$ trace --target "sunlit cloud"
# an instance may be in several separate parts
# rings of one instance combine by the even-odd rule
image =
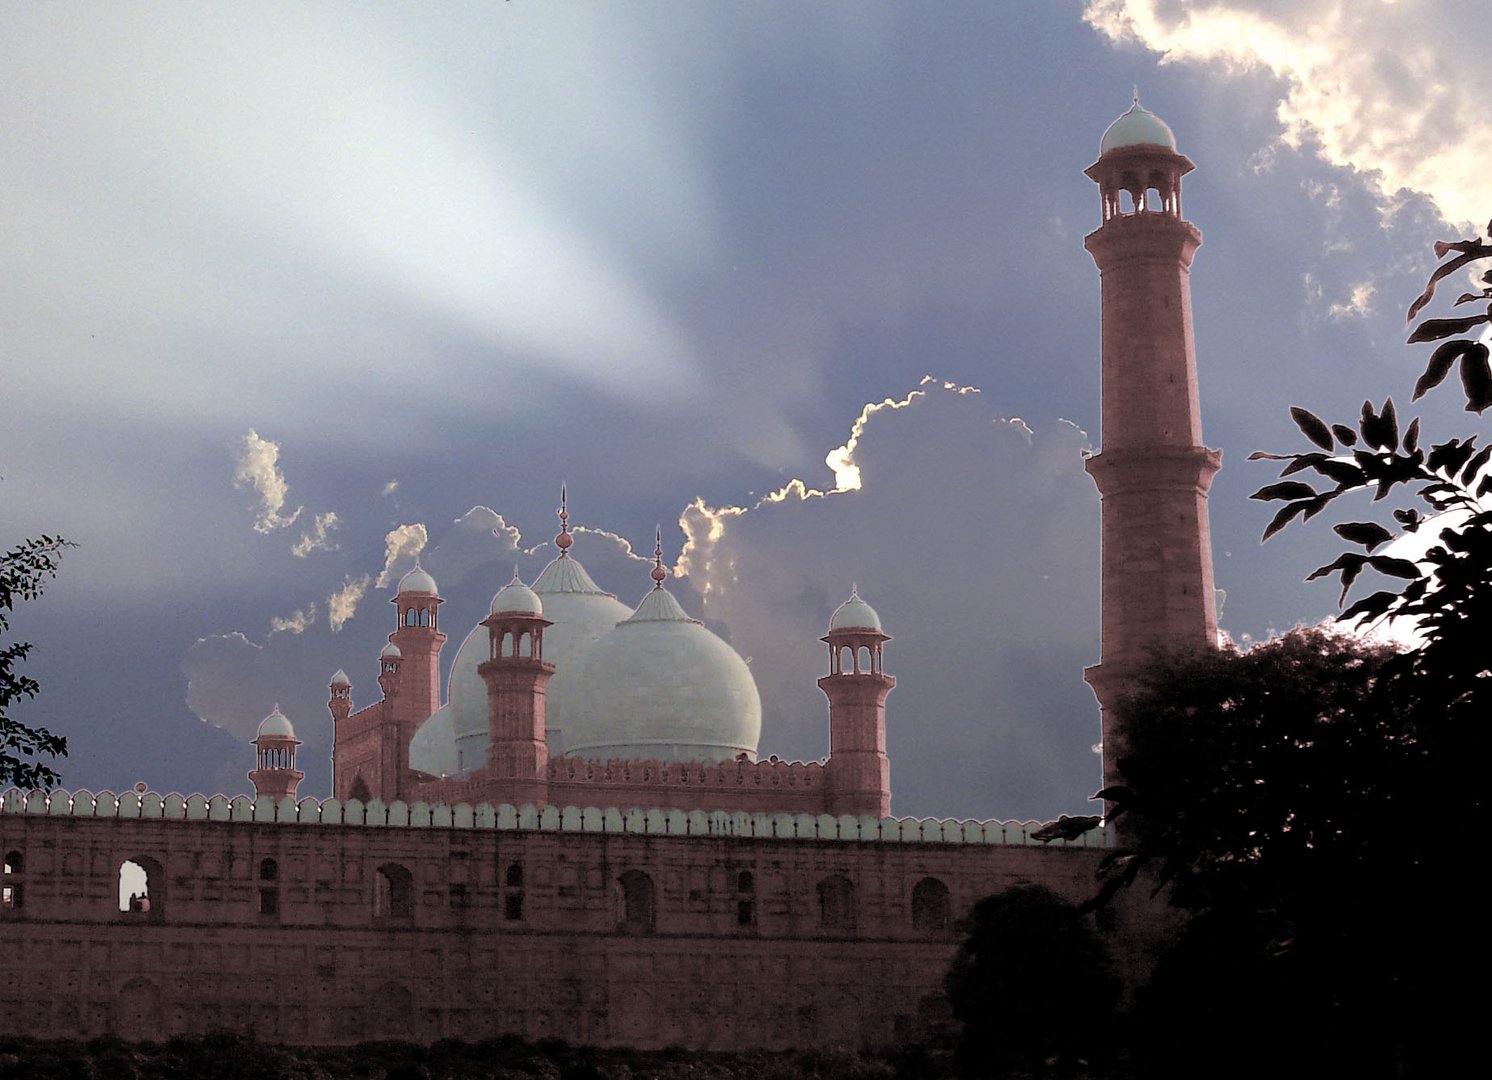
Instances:
[[[255,531],[266,533],[289,526],[297,520],[303,508],[298,507],[287,515],[283,512],[287,501],[288,485],[278,463],[280,448],[275,442],[260,437],[252,428],[240,441],[240,448],[233,479],[236,486],[252,488],[258,497],[260,503],[254,526]]]
[[[302,558],[317,550],[336,550],[336,545],[330,538],[330,532],[338,526],[338,517],[335,512],[329,511],[323,514],[315,514],[311,530],[302,533],[301,537],[291,548],[292,555]]]
[[[1492,159],[1492,127],[1485,123],[1485,105],[1492,93],[1492,69],[1451,47],[1450,40],[1425,33],[1426,26],[1459,26],[1469,30],[1485,23],[1487,11],[1481,0],[1420,0],[1302,0],[1288,5],[1232,0],[1205,3],[1159,0],[1089,0],[1084,18],[1114,41],[1133,41],[1161,54],[1163,62],[1215,63],[1225,71],[1265,69],[1284,80],[1285,91],[1277,111],[1286,145],[1311,147],[1330,163],[1355,169],[1380,192],[1385,212],[1393,209],[1402,188],[1428,194],[1447,221],[1457,226],[1484,221],[1488,213],[1486,162]]]
[[[428,532],[422,523],[403,524],[388,532],[385,537],[385,565],[375,581],[375,587],[382,589],[391,586],[400,574],[409,569],[428,543]]]
[[[1357,283],[1351,288],[1349,297],[1343,301],[1330,304],[1327,310],[1328,316],[1338,319],[1354,317],[1365,317],[1371,313],[1372,309],[1371,305],[1377,290],[1374,282],[1369,280]]]
[[[371,575],[365,575],[355,578],[348,578],[342,587],[329,596],[327,602],[327,613],[328,625],[333,632],[340,631],[344,624],[354,616],[358,604],[365,594],[372,580]]]
[[[312,604],[307,609],[297,610],[288,616],[280,617],[273,617],[270,622],[271,633],[289,633],[297,636],[302,633],[315,622],[317,615],[316,605]]]

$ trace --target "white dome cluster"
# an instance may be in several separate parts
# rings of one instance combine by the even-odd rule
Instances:
[[[687,614],[659,582],[634,612],[598,586],[569,551],[573,538],[563,530],[557,544],[561,551],[529,588],[516,578],[495,595],[489,610],[495,615],[517,614],[544,617],[543,660],[556,666],[545,692],[546,725],[552,754],[572,753],[588,757],[720,762],[744,753],[755,760],[761,722],[760,697],[747,665],[731,647]],[[450,670],[446,704],[422,724],[410,744],[410,766],[432,775],[464,776],[485,765],[488,741],[488,690],[477,669],[490,655],[489,630],[480,624],[461,641]]]

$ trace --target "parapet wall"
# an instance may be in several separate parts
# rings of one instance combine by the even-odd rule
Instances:
[[[0,798],[0,813],[55,816],[421,828],[483,829],[749,838],[1000,845],[1043,845],[1029,836],[1042,822],[990,821],[774,813],[602,807],[459,804],[370,800],[261,798],[125,792],[121,794],[7,789]],[[1053,840],[1050,847],[1113,847],[1111,830],[1099,826],[1073,841]]]

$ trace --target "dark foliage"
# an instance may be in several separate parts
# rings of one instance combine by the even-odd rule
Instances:
[[[962,1074],[975,1077],[1004,1076],[1015,1066],[1041,1072],[1049,1061],[1065,1072],[1094,1059],[1107,1044],[1119,987],[1103,948],[1079,910],[1040,885],[1018,885],[977,903],[969,921],[969,936],[957,954],[946,980],[949,997],[962,1029],[957,1055]]]
[[[1444,969],[1481,964],[1486,954],[1468,887],[1467,846],[1479,798],[1468,784],[1470,755],[1425,735],[1444,721],[1437,703],[1427,717],[1418,678],[1399,676],[1400,653],[1318,630],[1300,630],[1242,653],[1230,651],[1158,660],[1118,710],[1128,732],[1128,754],[1118,765],[1122,783],[1108,790],[1126,845],[1110,862],[1108,890],[1143,881],[1192,916],[1185,933],[1161,962],[1142,1004],[1136,1042],[1149,1075],[1196,1073],[1199,1052],[1235,1041],[1226,1059],[1202,1067],[1210,1074],[1247,1075],[1315,1060],[1323,1071],[1358,1076],[1433,1075],[1462,1049],[1468,1005]],[[1245,1045],[1235,1042],[1240,1026],[1252,1032]]]
[[[1431,527],[1437,533],[1419,562],[1374,553],[1396,535],[1383,524],[1367,520],[1335,525],[1337,535],[1364,551],[1347,551],[1309,576],[1339,576],[1342,603],[1365,568],[1401,582],[1357,600],[1343,612],[1343,619],[1371,622],[1388,616],[1414,619],[1427,643],[1397,665],[1395,677],[1423,676],[1415,694],[1447,716],[1434,726],[1453,740],[1461,738],[1460,726],[1492,714],[1492,561],[1492,445],[1478,447],[1476,434],[1423,447],[1417,417],[1401,430],[1391,397],[1379,409],[1365,401],[1357,425],[1327,424],[1303,408],[1290,409],[1298,428],[1321,450],[1287,455],[1256,453],[1251,457],[1283,461],[1281,477],[1309,471],[1327,480],[1329,487],[1285,480],[1259,489],[1252,498],[1285,502],[1263,533],[1265,540],[1297,518],[1308,520],[1344,494],[1371,489],[1376,502],[1402,486],[1437,517],[1428,518],[1415,506],[1395,508],[1391,519],[1407,534]],[[1492,402],[1487,346],[1471,339],[1451,339],[1436,346],[1413,393],[1414,400],[1445,380],[1453,366],[1458,366],[1467,409],[1481,414]],[[1447,276],[1481,261],[1492,266],[1492,244],[1475,239],[1435,245],[1436,257],[1444,260],[1409,310],[1410,322],[1433,298],[1438,284]],[[1462,318],[1425,320],[1412,331],[1410,343],[1438,341],[1492,323],[1492,272],[1489,268],[1479,279],[1487,285],[1477,293],[1463,293],[1454,304],[1487,302],[1487,313]]]
[[[35,698],[40,688],[37,681],[20,673],[16,666],[30,653],[32,646],[27,642],[13,642],[0,649],[0,787],[13,785],[22,788],[55,787],[61,779],[52,768],[37,759],[38,755],[54,757],[66,755],[66,739],[41,728],[31,728],[10,717],[10,708],[23,698]],[[8,631],[10,614],[18,601],[32,600],[40,595],[47,580],[56,576],[62,550],[70,544],[61,538],[43,536],[25,541],[0,556],[0,635]]]

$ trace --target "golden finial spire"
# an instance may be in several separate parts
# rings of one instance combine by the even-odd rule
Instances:
[[[558,511],[560,526],[560,532],[555,538],[555,544],[559,551],[559,558],[566,558],[569,549],[574,541],[568,529],[567,492],[566,484],[562,482],[561,493],[561,505]]]
[[[1138,90],[1137,84],[1133,84],[1132,89],[1132,102],[1133,106],[1138,107],[1140,102],[1140,98]]]
[[[664,581],[668,575],[668,571],[664,569],[662,559],[661,536],[661,525],[655,528],[655,564],[649,575],[655,583],[655,589],[661,589]]]

